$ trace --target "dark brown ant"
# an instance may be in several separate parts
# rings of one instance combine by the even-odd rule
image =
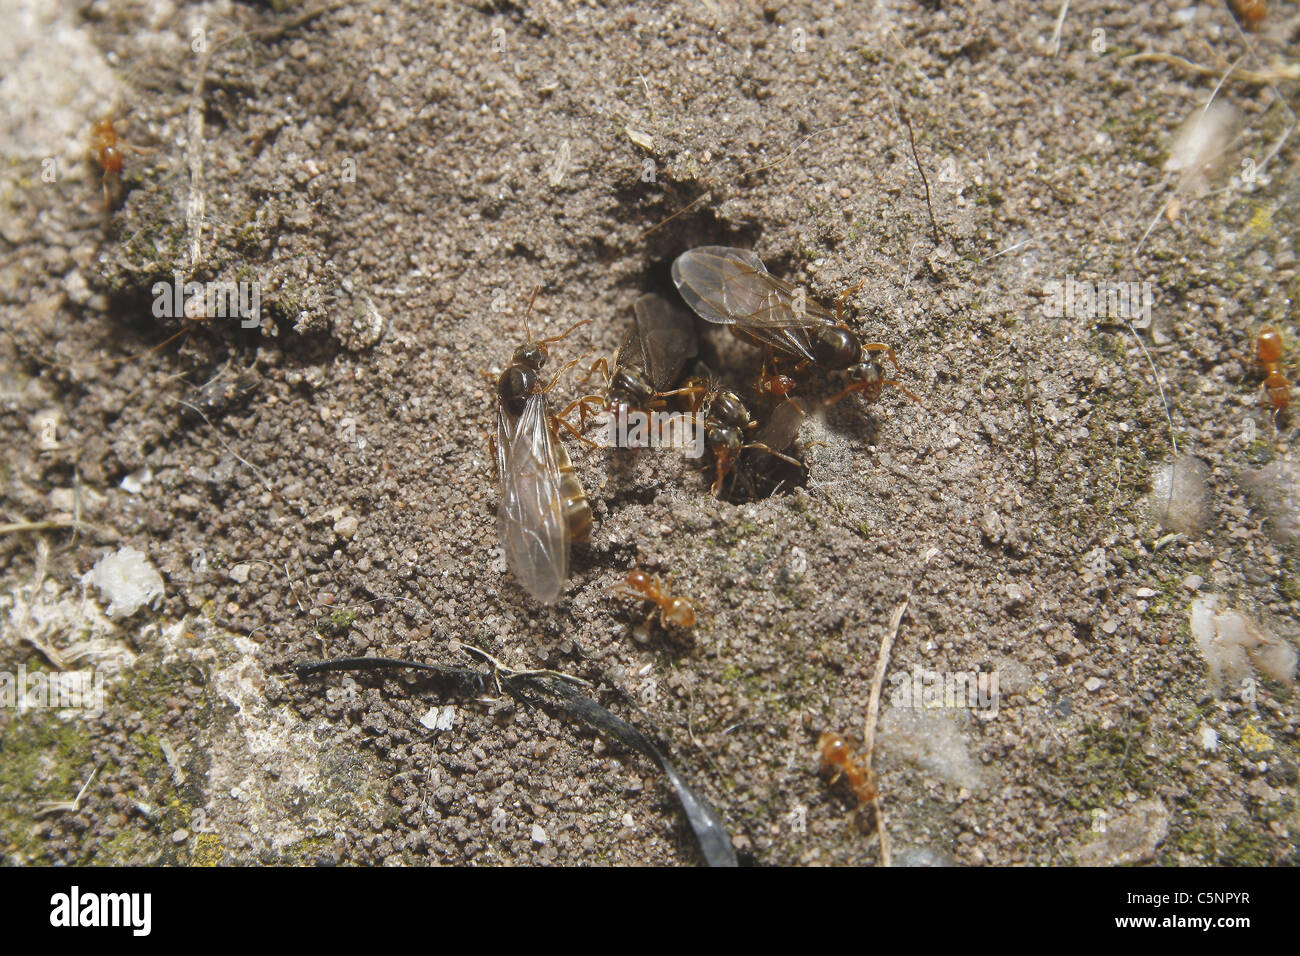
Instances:
[[[799,293],[794,286],[771,275],[755,252],[727,247],[711,246],[691,249],[681,254],[672,265],[672,279],[686,303],[705,321],[731,326],[734,332],[797,362],[796,373],[811,365],[828,371],[844,371],[850,383],[829,401],[834,402],[852,392],[860,392],[869,403],[878,399],[885,385],[893,386],[920,405],[920,399],[894,379],[888,379],[871,353],[884,352],[900,375],[902,370],[891,347],[882,343],[865,343],[843,322],[844,302],[862,283],[840,294],[835,314]]]
[[[587,441],[572,424],[550,413],[546,397],[566,371],[582,360],[572,360],[545,383],[541,372],[549,356],[550,347],[587,322],[579,322],[561,334],[534,342],[526,322],[537,294],[535,288],[524,319],[526,342],[515,350],[510,363],[497,379],[497,433],[489,440],[502,490],[499,511],[500,541],[508,566],[516,578],[533,597],[545,604],[554,604],[562,592],[568,576],[570,544],[588,541],[592,525],[592,510],[557,430],[562,425],[583,441]]]
[[[634,568],[627,575],[615,592],[635,599],[652,601],[657,607],[651,609],[647,622],[654,616],[657,608],[661,624],[666,628],[670,625],[685,629],[693,627],[696,621],[695,610],[688,600],[682,597],[670,595],[660,580],[642,569]]]
[[[646,411],[664,407],[663,392],[676,382],[687,359],[696,356],[697,342],[693,320],[690,315],[667,300],[653,294],[645,294],[634,302],[635,325],[632,332],[610,360],[601,357],[591,367],[581,381],[585,381],[599,370],[604,381],[603,394],[585,396],[572,403],[560,414],[562,418],[577,408],[580,416],[580,427],[585,426],[588,416],[602,410],[612,411],[622,404],[632,410]]]
[[[681,395],[686,398],[689,410],[705,428],[705,443],[714,456],[715,479],[711,488],[711,494],[718,496],[726,479],[732,472],[742,452],[747,449],[761,450],[797,466],[802,466],[801,462],[786,455],[764,442],[746,442],[745,434],[758,426],[740,396],[706,376],[697,376],[688,380],[684,387],[662,394],[666,396]]]
[[[848,781],[850,787],[861,804],[871,803],[877,796],[870,769],[860,766],[853,754],[846,740],[839,734],[827,731],[819,737],[819,746],[823,770],[831,771],[831,784],[833,785],[842,777]]]
[[[1272,406],[1275,415],[1286,409],[1289,405],[1290,397],[1289,382],[1282,374],[1280,367],[1283,350],[1283,340],[1280,332],[1275,326],[1268,326],[1261,330],[1256,341],[1256,359],[1261,369],[1266,375],[1262,390],[1261,405],[1265,407]]]

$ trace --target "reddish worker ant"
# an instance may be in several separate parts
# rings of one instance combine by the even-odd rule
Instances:
[[[1264,407],[1272,406],[1275,415],[1288,407],[1290,398],[1289,383],[1279,370],[1283,349],[1283,340],[1280,332],[1275,326],[1268,326],[1261,330],[1256,341],[1256,359],[1266,378],[1263,384],[1261,403]]]
[[[859,765],[845,739],[837,733],[827,731],[819,737],[819,746],[823,770],[832,770],[831,785],[835,783],[842,777],[846,779],[860,803],[865,804],[875,800],[877,793],[873,783],[871,770]]]
[[[684,598],[668,594],[666,589],[658,578],[641,569],[634,568],[627,575],[620,587],[615,588],[615,592],[635,599],[652,601],[657,607],[651,609],[647,622],[654,616],[657,608],[661,624],[666,628],[670,625],[685,629],[693,627],[696,620],[695,612],[690,602]]]

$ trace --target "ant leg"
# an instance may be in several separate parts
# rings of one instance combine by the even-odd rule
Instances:
[[[680,395],[686,395],[696,399],[707,392],[707,388],[703,386],[685,386],[685,387],[663,392],[655,393],[658,398],[663,398]]]
[[[711,486],[710,493],[713,497],[718,497],[723,481],[726,475],[731,470],[725,468],[723,461],[719,460],[716,464],[717,471],[715,480]]]
[[[834,404],[846,396],[855,392],[863,391],[867,388],[867,383],[859,383],[852,383],[827,400],[824,404],[828,407]]]
[[[585,436],[579,429],[566,419],[553,415],[549,416],[553,426],[557,427],[562,426],[573,435],[576,439],[592,448],[601,449],[606,447]]]
[[[543,392],[548,392],[552,390],[564,373],[590,355],[590,350],[587,353],[569,362],[560,368],[546,386],[540,390]]]
[[[596,414],[590,410],[593,405],[598,409],[604,407],[604,400],[599,396],[589,395],[571,402],[568,406],[556,415],[557,419],[565,419],[577,408],[580,416],[579,429],[585,430],[588,416]]]
[[[885,352],[888,358],[895,367],[895,368],[901,375],[902,371],[891,347],[883,343],[870,343],[862,345],[862,350],[866,352]]]
[[[585,383],[595,372],[598,367],[602,369],[602,375],[607,381],[611,378],[608,362],[603,356],[596,361],[582,378],[578,380],[579,385]]]
[[[895,380],[883,380],[881,384],[894,387],[907,397],[919,405],[925,406],[921,399],[915,395],[900,383]]]
[[[839,324],[843,325],[843,309],[848,297],[860,289],[868,279],[864,277],[861,281],[843,292],[837,298],[836,319]]]
[[[752,443],[743,445],[741,449],[758,449],[763,450],[774,456],[798,467],[803,467],[804,463],[796,459],[775,450],[763,443]]]

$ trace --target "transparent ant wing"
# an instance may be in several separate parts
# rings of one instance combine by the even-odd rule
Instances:
[[[793,444],[796,439],[804,421],[807,417],[807,412],[796,400],[788,399],[777,405],[767,423],[754,438],[755,442],[765,445],[774,451],[781,452]]]
[[[637,299],[634,305],[636,320],[636,333],[639,338],[644,365],[653,388],[660,391],[670,388],[676,383],[687,360],[698,355],[698,345],[694,321],[690,314],[676,307],[666,299],[654,294],[646,294]]]
[[[717,246],[706,246],[689,250],[678,257],[671,266],[673,280],[686,303],[702,318],[711,322],[735,326],[757,341],[802,358],[814,359],[806,330],[836,323],[831,313],[790,284],[771,275],[756,254],[748,250]]]
[[[502,493],[499,511],[500,535],[508,566],[525,589],[540,602],[551,605],[560,596],[568,574],[568,548],[565,513],[561,491],[562,476],[548,420],[545,396],[539,393],[528,397],[518,422],[511,422],[503,410],[498,409],[498,438],[497,451]]]

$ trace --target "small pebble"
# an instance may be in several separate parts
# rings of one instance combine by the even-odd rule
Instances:
[[[533,824],[531,828],[531,839],[533,843],[540,845],[546,844],[549,838],[545,830],[539,824]]]
[[[189,835],[188,831],[184,829],[177,829],[172,835],[171,840],[172,838],[173,843],[179,844],[183,843],[188,839]]]
[[[1217,752],[1218,746],[1218,732],[1208,725],[1203,724],[1200,729],[1199,738],[1199,745],[1206,751],[1212,753]]]
[[[1103,685],[1103,681],[1096,677],[1091,677],[1086,681],[1084,686],[1085,690],[1091,693],[1099,690]]]

